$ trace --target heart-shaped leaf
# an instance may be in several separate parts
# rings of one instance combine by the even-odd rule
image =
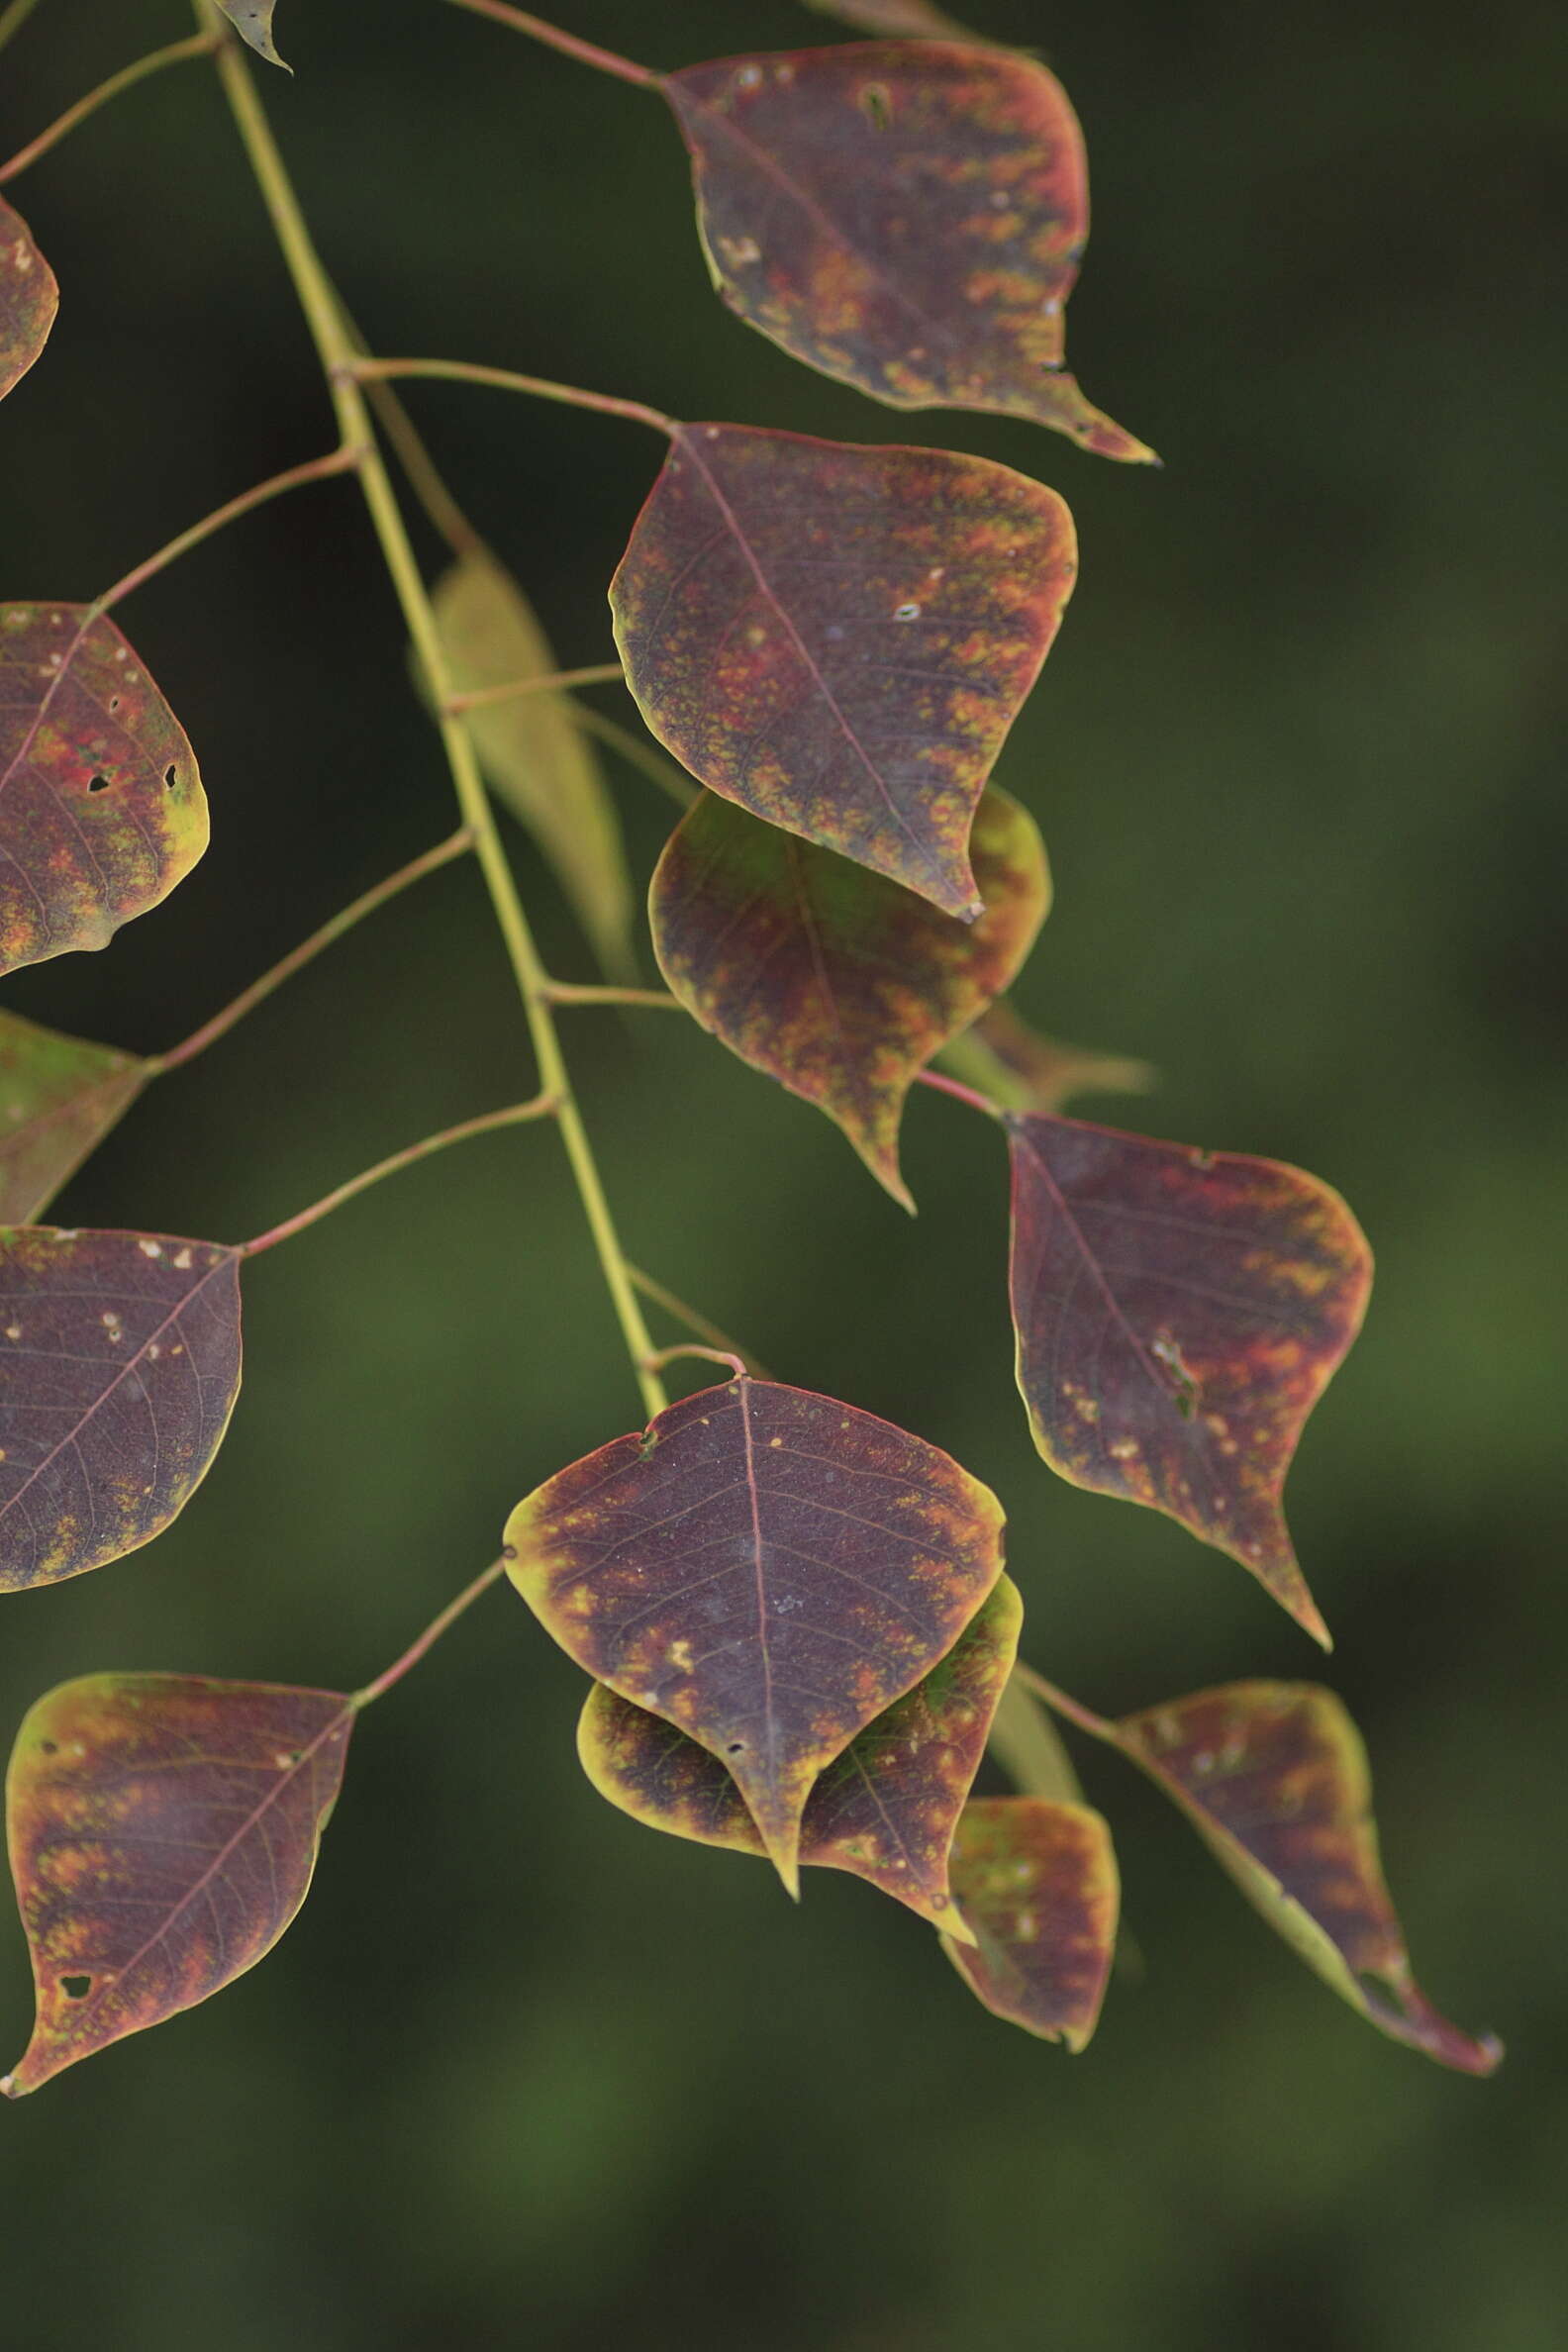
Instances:
[[[801,1822],[800,1861],[858,1875],[936,1925],[967,1941],[970,1933],[948,1893],[948,1859],[957,1822],[984,1752],[989,1726],[1014,1664],[1023,1612],[1018,1590],[1004,1574],[948,1653],[915,1688],[867,1725],[813,1785]],[[610,1803],[648,1826],[703,1843],[762,1856],[765,1849],[738,1788],[720,1759],[666,1721],[595,1683],[578,1723],[578,1751],[590,1782]]]
[[[899,1131],[905,1101],[917,1072],[1012,981],[1029,953],[1048,907],[1050,886],[1043,846],[1032,819],[1010,797],[992,786],[976,813],[969,853],[986,912],[972,927],[959,926],[912,892],[831,852],[763,824],[711,794],[702,796],[668,842],[653,877],[649,907],[655,953],[668,986],[697,1021],[741,1057],[832,1117],[893,1199],[915,1208],[899,1171]]]
[[[1504,2053],[1494,2037],[1466,2035],[1437,2013],[1414,1980],[1405,1940],[1381,1870],[1365,1748],[1347,1713],[1333,1692],[1314,1685],[1244,1682],[1185,1697],[1125,1718],[1114,1728],[1122,1747],[1180,1806],[1254,1908],[1323,1980],[1381,2030],[1460,2072],[1488,2075]]]
[[[963,1039],[963,1075],[1007,1108],[1058,1114],[1080,1094],[1142,1094],[1155,1084],[1155,1072],[1146,1061],[1063,1043],[1040,1033],[1024,1021],[1011,1003],[995,1003],[976,1023]]]
[[[0,970],[6,971],[70,950],[103,948],[120,925],[159,903],[200,858],[208,842],[208,811],[197,765],[185,734],[116,625],[80,605],[16,603],[0,605]]]
[[[287,71],[291,71],[276,49],[272,34],[275,0],[218,0],[218,5],[246,44],[265,60]]]
[[[1075,1485],[1154,1507],[1242,1563],[1325,1648],[1329,1638],[1299,1568],[1280,1506],[1285,1477],[1308,1415],[1358,1332],[1371,1281],[1371,1252],[1340,1196],[1304,1171],[1262,1158],[1216,1153],[1059,1119],[1012,1114],[1013,1197],[1012,1299],[1018,1348],[1018,1378],[1040,1454]]]
[[[20,215],[0,196],[0,398],[9,392],[41,355],[58,309],[58,285]]]
[[[854,1407],[779,1384],[742,1378],[692,1396],[551,1478],[513,1511],[505,1537],[510,1576],[547,1630],[592,1677],[688,1733],[730,1768],[785,1885],[795,1893],[801,1818],[813,1784],[858,1733],[946,1654],[1001,1573],[1002,1513],[993,1495],[938,1449]]]
[[[207,1999],[263,1958],[295,1916],[308,1891],[324,1826],[338,1795],[354,1715],[352,1702],[337,1693],[165,1674],[102,1674],[68,1682],[36,1703],[19,1731],[7,1780],[7,1826],[12,1868],[35,1976],[37,2016],[27,2051],[0,2089],[12,2099],[33,2091],[65,2067]]]
[[[176,1517],[206,1473],[227,1428],[241,1379],[240,1250],[174,1236],[35,1226],[0,1232],[0,1592],[56,1582],[100,1566],[147,1543]]]
[[[491,790],[533,834],[557,876],[606,973],[623,982],[637,975],[632,940],[634,901],[619,818],[604,777],[566,695],[539,692],[470,711],[465,720]],[[560,667],[526,597],[508,572],[485,552],[468,555],[448,569],[434,591],[432,603],[452,687],[460,694],[552,674]]]
[[[1017,712],[1038,673],[1073,586],[1077,553],[1070,513],[1055,493],[992,462],[923,448],[858,446],[711,424],[681,428],[611,587],[617,638],[631,687],[652,732],[711,789],[772,823],[887,876],[966,921],[983,911],[966,852],[974,809]]]
[[[31,1224],[134,1102],[154,1072],[155,1066],[136,1056],[40,1027],[14,1014],[0,1011],[0,1226]]]
[[[954,407],[1012,414],[1054,427],[1103,456],[1149,462],[1153,452],[1090,404],[1063,365],[1064,311],[1088,235],[1087,174],[1082,136],[1065,91],[1041,63],[1018,52],[919,40],[729,57],[680,70],[662,84],[692,155],[701,234],[715,283],[735,314],[805,362],[897,408]]]
[[[960,1818],[951,1858],[951,1890],[976,1940],[971,1947],[944,1935],[942,1946],[987,2009],[1042,2038],[1063,2040],[1073,2052],[1084,2049],[1097,2023],[1115,1949],[1119,1910],[1119,1876],[1109,1829],[1099,1813],[1087,1808],[1030,1797],[972,1799]]]

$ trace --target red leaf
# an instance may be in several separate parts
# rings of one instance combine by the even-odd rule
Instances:
[[[1073,1484],[1156,1508],[1246,1566],[1325,1648],[1329,1638],[1300,1571],[1280,1508],[1283,1485],[1303,1424],[1359,1328],[1371,1280],[1371,1252],[1340,1196],[1303,1171],[1266,1159],[1217,1153],[1055,1118],[1008,1114],[1015,1182],[1011,1280],[1020,1382],[1039,1453]]]
[[[971,927],[958,926],[911,892],[832,853],[763,825],[712,795],[703,796],[673,834],[654,873],[649,906],[655,953],[667,983],[692,1016],[739,1056],[833,1117],[893,1199],[914,1210],[899,1170],[899,1133],[906,1097],[918,1071],[1011,982],[1030,950],[1049,903],[1049,876],[1034,822],[1008,796],[992,786],[977,812],[969,849],[987,912]]]
[[[1405,1940],[1381,1870],[1365,1751],[1351,1718],[1333,1692],[1313,1685],[1248,1682],[1198,1693],[1122,1719],[1115,1732],[1126,1752],[1180,1806],[1260,1914],[1326,1983],[1381,2030],[1460,2072],[1492,2073],[1503,2053],[1494,2036],[1471,2037],[1441,2017],[1415,1982]]]
[[[516,1508],[505,1531],[510,1576],[547,1630],[591,1676],[689,1734],[728,1766],[788,1888],[795,1892],[801,1817],[814,1782],[866,1724],[916,1684],[951,1647],[1001,1573],[1002,1513],[994,1497],[945,1454],[869,1414],[812,1393],[744,1377],[678,1402],[648,1424],[561,1471]]]
[[[1082,134],[1061,84],[1034,58],[986,47],[916,40],[716,59],[669,75],[662,84],[692,155],[702,237],[715,282],[737,315],[804,361],[898,408],[958,407],[1022,416],[1056,428],[1102,455],[1148,462],[1153,452],[1089,404],[1063,367],[1064,311],[1088,235],[1088,192]]]
[[[58,309],[58,289],[53,274],[38,248],[23,219],[0,197],[0,398],[9,392],[40,356]]]
[[[164,1674],[92,1676],[65,1684],[36,1704],[20,1729],[7,1780],[7,1825],[12,1867],[36,1979],[37,2020],[25,2055],[0,2087],[12,2099],[35,2090],[65,2067],[203,2001],[252,1966],[272,1947],[304,1902],[327,1817],[339,1792],[353,1715],[352,1702],[340,1694]]]
[[[611,587],[616,634],[631,687],[652,732],[710,788],[769,822],[879,872],[967,921],[982,911],[966,848],[975,807],[1011,725],[1052,642],[1076,573],[1076,545],[1069,511],[1054,493],[991,462],[927,449],[855,446],[735,427],[682,426]]]
[[[943,1947],[983,2004],[995,2013],[1045,2039],[1061,2039],[1080,2052],[1095,2030],[1114,1954],[1119,1911],[1119,1878],[1110,1833],[1101,1815],[1087,1808],[1026,1796],[972,1800],[960,1819],[952,1857],[952,1891],[976,1939],[973,1948],[943,1936]]]

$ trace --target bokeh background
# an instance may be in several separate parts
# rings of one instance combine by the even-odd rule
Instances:
[[[1092,1752],[1084,1776],[1115,1821],[1142,1972],[1118,1982],[1088,2056],[1030,2043],[971,2005],[920,1925],[858,1884],[822,1874],[794,1913],[762,1868],[639,1832],[589,1792],[572,1755],[581,1681],[509,1593],[495,1594],[361,1729],[308,1909],[266,1965],[206,2009],[69,2074],[0,2119],[5,2306],[18,2345],[239,2352],[740,2345],[747,2352],[1542,2352],[1564,2333],[1562,1990],[1564,804],[1551,728],[1563,354],[1549,291],[1549,162],[1566,87],[1552,9],[1534,0],[1265,10],[1246,0],[974,1],[990,31],[1046,47],[1088,128],[1098,221],[1070,343],[1090,394],[1164,452],[1159,476],[1102,465],[1018,423],[884,413],[754,339],[709,296],[679,142],[657,102],[429,0],[282,0],[268,98],[328,261],[381,350],[478,357],[744,423],[964,446],[1052,481],[1076,508],[1085,565],[1064,635],[999,771],[1045,827],[1059,901],[1019,1001],[1055,1033],[1151,1057],[1162,1091],[1102,1115],[1311,1165],[1350,1196],[1381,1260],[1369,1327],[1309,1431],[1290,1494],[1302,1558],[1340,1644],[1330,1672],[1369,1734],[1390,1875],[1428,1990],[1512,2049],[1491,2085],[1451,2078],[1372,2033],[1277,1946],[1155,1795]],[[552,1137],[493,1137],[401,1179],[253,1269],[245,1396],[196,1504],[156,1546],[95,1577],[7,1603],[0,1722],[60,1677],[114,1664],[355,1685],[493,1553],[504,1512],[540,1477],[632,1423],[637,1403]],[[922,1098],[908,1121],[913,1225],[871,1186],[835,1131],[682,1023],[578,1014],[568,1040],[631,1252],[791,1377],[909,1422],[1001,1491],[1035,1661],[1109,1712],[1243,1674],[1316,1675],[1319,1659],[1241,1572],[1160,1520],[1064,1489],[1035,1460],[1011,1379],[998,1142],[951,1103]],[[332,483],[250,518],[141,594],[122,616],[197,743],[214,808],[213,849],[172,901],[112,947],[16,976],[8,1006],[141,1049],[171,1043],[346,898],[449,828],[448,789],[353,488]],[[209,506],[332,439],[310,352],[211,74],[189,64],[125,98],[14,188],[63,285],[58,331],[0,422],[0,544],[8,593],[86,598]],[[70,1189],[61,1217],[235,1237],[262,1228],[389,1147],[532,1087],[517,1009],[474,876],[451,871],[362,931],[199,1064],[155,1089]],[[660,453],[637,427],[434,385],[413,404],[464,501],[537,599],[565,663],[608,656],[604,588]],[[118,63],[189,26],[175,0],[48,0],[0,60],[7,149]],[[559,0],[569,27],[658,63],[837,36],[787,0]],[[513,842],[555,968],[593,974],[533,851]],[[21,2049],[30,1998],[20,1933],[0,1935],[0,2041]],[[617,768],[635,859],[647,872],[669,812]]]

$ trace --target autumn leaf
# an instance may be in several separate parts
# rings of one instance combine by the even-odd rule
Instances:
[[[963,1941],[971,1934],[949,1897],[948,1862],[954,1831],[982,1758],[991,1722],[1014,1662],[1024,1609],[1017,1589],[1004,1574],[948,1653],[910,1692],[869,1723],[822,1774],[810,1792],[801,1823],[800,1862],[857,1875]],[[589,1781],[609,1802],[642,1823],[698,1842],[762,1856],[766,1849],[726,1763],[669,1723],[595,1682],[580,1717],[577,1748]]]
[[[308,1891],[322,1833],[340,1789],[354,1715],[351,1701],[337,1693],[166,1674],[102,1674],[66,1683],[34,1705],[19,1731],[7,1779],[7,1830],[12,1869],[34,1971],[38,2016],[26,2052],[0,2088],[11,2099],[33,2092],[62,2069],[210,1997],[263,1958],[296,1914]]]
[[[1306,1684],[1243,1682],[1178,1699],[1122,1719],[1114,1728],[1119,1745],[1179,1805],[1255,1909],[1323,1980],[1383,2032],[1461,2072],[1489,2075],[1504,2054],[1494,2036],[1471,2037],[1442,2018],[1415,1982],[1404,1937],[1383,1876],[1371,1807],[1370,1776],[1361,1739],[1339,1699],[1327,1689]]]
[[[832,852],[759,823],[732,804],[704,794],[670,839],[654,873],[649,905],[655,954],[670,989],[697,1021],[742,1058],[833,1118],[891,1196],[914,1211],[899,1169],[899,1132],[906,1097],[919,1069],[1012,980],[1029,954],[1048,907],[1050,885],[1043,847],[1033,821],[1009,796],[992,786],[976,813],[969,853],[986,912],[970,928],[954,923],[918,895]]]
[[[688,1398],[550,1479],[514,1510],[504,1536],[510,1576],[546,1629],[590,1676],[684,1731],[727,1765],[788,1889],[795,1893],[801,1820],[813,1784],[862,1729],[945,1656],[1000,1575],[1002,1515],[993,1495],[936,1448],[858,1409],[804,1391],[744,1377]]]
[[[241,1379],[239,1250],[174,1236],[32,1226],[0,1232],[0,1592],[56,1582],[96,1568],[147,1543],[176,1517],[206,1473],[226,1431]]]
[[[1025,1022],[1011,1002],[996,1002],[983,1014],[948,1056],[955,1071],[1006,1108],[1059,1114],[1080,1094],[1142,1094],[1155,1085],[1155,1074],[1149,1062],[1061,1042],[1038,1031]]]
[[[1019,1379],[1038,1451],[1074,1485],[1154,1507],[1240,1562],[1326,1648],[1329,1638],[1298,1565],[1280,1506],[1285,1477],[1308,1415],[1359,1330],[1372,1276],[1370,1249],[1339,1195],[1301,1170],[1265,1159],[1203,1150],[1059,1119],[1009,1113],[1013,1159],[1012,1296]]]
[[[566,695],[539,692],[471,710],[464,718],[491,790],[535,837],[558,878],[605,971],[619,981],[637,977],[632,935],[634,901],[618,814],[600,768]],[[469,554],[448,569],[433,591],[434,613],[452,688],[460,694],[553,674],[559,666],[528,600],[510,574],[487,552]]]
[[[705,785],[758,817],[888,877],[968,922],[983,912],[967,849],[974,810],[1015,716],[1037,676],[1074,583],[1077,548],[1070,514],[1055,493],[992,462],[923,448],[858,446],[729,426],[681,426],[611,588],[616,634],[630,685],[651,731]]]
[[[217,0],[217,4],[250,49],[264,60],[292,72],[276,49],[272,30],[275,0]]]
[[[130,1107],[155,1072],[156,1065],[125,1052],[49,1029],[8,1012],[0,1012],[0,1227],[29,1224],[37,1217]]]
[[[986,2008],[1041,2038],[1064,2040],[1072,2051],[1082,2051],[1095,2030],[1114,1955],[1119,1911],[1119,1877],[1109,1829],[1100,1814],[1085,1807],[1023,1796],[971,1800],[959,1821],[951,1861],[952,1892],[975,1938],[972,1947],[943,1935],[943,1948]]]
[[[692,156],[700,231],[715,284],[735,314],[805,362],[897,408],[948,407],[999,412],[1044,423],[1107,457],[1149,462],[1153,452],[1090,404],[1064,366],[1064,310],[1088,237],[1088,184],[1082,134],[1062,86],[1037,59],[993,48],[917,39],[727,57],[664,76],[662,85]]]
[[[0,605],[0,972],[75,949],[101,949],[122,924],[158,904],[200,859],[209,838],[207,804],[193,752],[170,709],[115,624],[81,605],[17,603]]]
[[[36,245],[24,220],[0,197],[0,398],[9,393],[42,353],[58,309],[57,282]]]

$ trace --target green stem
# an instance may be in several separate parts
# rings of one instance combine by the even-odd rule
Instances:
[[[166,46],[146,55],[118,71],[72,105],[61,116],[0,167],[0,186],[24,171],[102,105],[146,77],[173,63],[211,53],[217,45],[217,36],[203,33]],[[16,13],[14,7],[0,23],[0,46],[8,38]]]
[[[589,706],[573,699],[570,708],[574,723],[583,732],[597,738],[649,780],[681,809],[689,809],[698,797],[699,788],[674,762],[655,750],[634,732],[607,718]]]
[[[617,54],[557,29],[526,11],[507,4],[507,0],[453,0],[456,4],[520,31],[584,64],[638,86],[656,87],[662,84],[663,76]]]
[[[460,1616],[486,1591],[504,1576],[506,1565],[504,1559],[498,1559],[489,1566],[445,1607],[394,1663],[348,1700],[349,1709],[357,1713],[378,1700],[410,1671]]]
[[[337,369],[361,385],[407,378],[447,380],[508,390],[577,408],[643,424],[669,438],[678,430],[675,421],[644,404],[593,392],[502,368],[477,363],[440,359],[389,359],[349,356]]]
[[[417,882],[473,848],[472,834],[463,827],[441,843],[414,859],[356,898],[180,1043],[158,1056],[150,1057],[149,1070],[158,1074],[177,1068],[207,1049],[295,974],[364,919]]]
[[[644,1367],[652,1344],[630,1277],[590,1143],[572,1093],[551,1010],[542,992],[548,982],[505,856],[475,752],[465,726],[442,710],[455,688],[446,668],[436,619],[380,452],[374,445],[365,398],[353,374],[354,354],[336,299],[314,249],[240,46],[227,38],[217,53],[217,68],[323,365],[344,444],[371,442],[356,469],[385,563],[430,689],[464,827],[472,837],[529,1024],[543,1095],[550,1100],[648,1419],[664,1408],[666,1396],[656,1376]],[[194,0],[202,23],[207,0]]]
[[[171,563],[233,521],[292,489],[359,468],[365,458],[368,434],[360,446],[345,444],[325,456],[287,469],[228,502],[179,535],[132,570],[96,600],[83,620],[82,629]]]
[[[614,986],[583,985],[549,981],[544,990],[545,999],[552,1005],[585,1007],[600,1006],[681,1010],[680,1001],[667,991]]]
[[[314,1204],[241,1247],[240,1255],[248,1258],[259,1254],[298,1234],[389,1176],[450,1146],[488,1132],[559,1114],[560,1104],[554,1096],[542,1094],[527,1102],[487,1113],[407,1146],[356,1175]]]
[[[10,4],[0,11],[0,49],[4,47],[20,29],[37,4],[37,0],[10,0]]]
[[[1106,1743],[1120,1748],[1123,1743],[1116,1723],[1095,1714],[1021,1661],[1015,1666],[1014,1673],[1020,1682],[1065,1718],[1092,1736]]]
[[[772,1376],[753,1353],[742,1348],[725,1331],[639,1268],[629,1265],[629,1272],[636,1288],[677,1322],[727,1355],[739,1356],[755,1379],[770,1380]]]
[[[501,705],[544,691],[562,692],[581,686],[622,682],[624,678],[623,666],[618,662],[593,665],[457,693],[448,701],[447,710],[454,715]]]

